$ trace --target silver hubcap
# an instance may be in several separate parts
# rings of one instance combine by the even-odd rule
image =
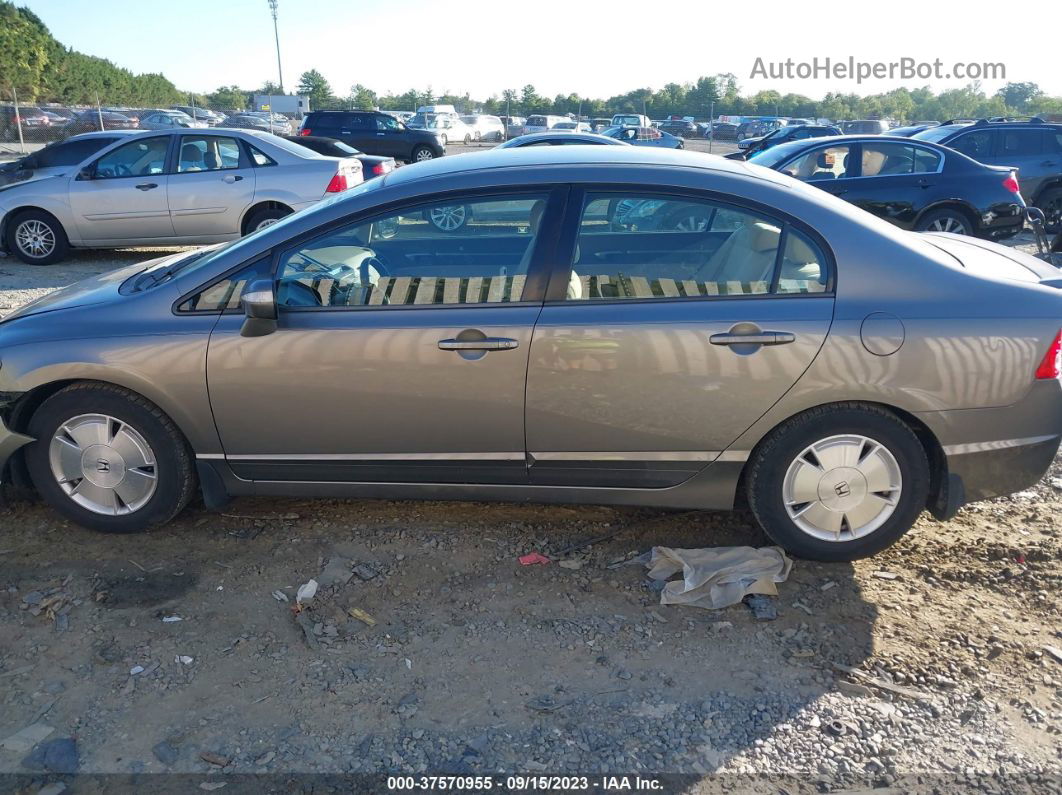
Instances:
[[[783,498],[787,513],[797,527],[814,538],[832,542],[846,542],[869,535],[882,526],[894,512],[901,494],[902,480],[898,463],[890,451],[876,441],[860,435],[839,435],[826,438],[807,447],[789,466],[783,484]]]
[[[418,161],[424,161],[432,159],[434,157],[430,150],[423,149],[417,152],[416,159]]]
[[[36,219],[22,222],[16,227],[15,236],[16,244],[23,253],[31,257],[38,258],[46,257],[54,251],[56,242],[55,234],[49,225]]]
[[[255,227],[255,231],[268,227],[278,222],[279,219],[275,218],[269,218],[262,221]]]
[[[464,206],[460,205],[434,207],[430,212],[430,217],[431,221],[435,226],[444,231],[452,231],[458,228],[464,224],[466,219],[466,212]]]
[[[929,226],[929,231],[947,232],[957,234],[968,234],[965,225],[958,219],[951,217],[945,217],[933,221]]]
[[[49,444],[49,459],[52,473],[60,487],[78,505],[95,513],[110,515],[130,514],[141,508],[152,498],[157,486],[156,462],[152,449],[141,434],[123,421],[100,413],[76,416],[59,427]]]

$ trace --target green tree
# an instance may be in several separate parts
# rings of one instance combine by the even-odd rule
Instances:
[[[376,93],[359,83],[351,86],[349,98],[350,106],[355,109],[370,110],[378,106],[378,99]]]
[[[335,99],[330,85],[323,75],[314,68],[301,74],[297,89],[297,94],[309,96],[311,109],[323,109],[335,105]]]
[[[996,96],[1000,98],[1007,107],[1024,112],[1028,110],[1031,103],[1043,95],[1043,92],[1035,82],[1009,82],[997,91]]]
[[[211,107],[219,109],[229,109],[242,110],[249,106],[248,97],[248,93],[235,85],[229,86],[221,86],[212,93],[207,95],[208,102]]]

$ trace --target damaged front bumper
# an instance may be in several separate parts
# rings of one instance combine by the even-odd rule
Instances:
[[[35,440],[31,437],[18,433],[9,430],[1,418],[0,420],[0,483],[4,482],[4,475],[9,459],[14,453],[25,445]]]

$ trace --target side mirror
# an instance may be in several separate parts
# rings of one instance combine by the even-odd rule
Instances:
[[[258,280],[251,283],[241,298],[245,319],[241,329],[241,336],[248,337],[258,337],[270,334],[277,330],[278,310],[272,280]]]
[[[95,165],[90,165],[79,170],[77,177],[78,180],[91,180],[95,179]]]

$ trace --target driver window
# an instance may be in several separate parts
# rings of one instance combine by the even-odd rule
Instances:
[[[96,164],[95,177],[99,179],[164,174],[167,150],[169,141],[169,137],[154,137],[146,139],[139,139],[114,149],[99,159]]]
[[[398,121],[393,117],[386,115],[376,117],[376,124],[377,130],[384,131],[393,131],[399,129]]]
[[[455,203],[426,203],[345,226],[288,250],[281,255],[277,293],[278,305],[285,307],[376,307],[435,304],[494,304],[521,301],[536,237],[547,200],[547,194],[521,194]]]

